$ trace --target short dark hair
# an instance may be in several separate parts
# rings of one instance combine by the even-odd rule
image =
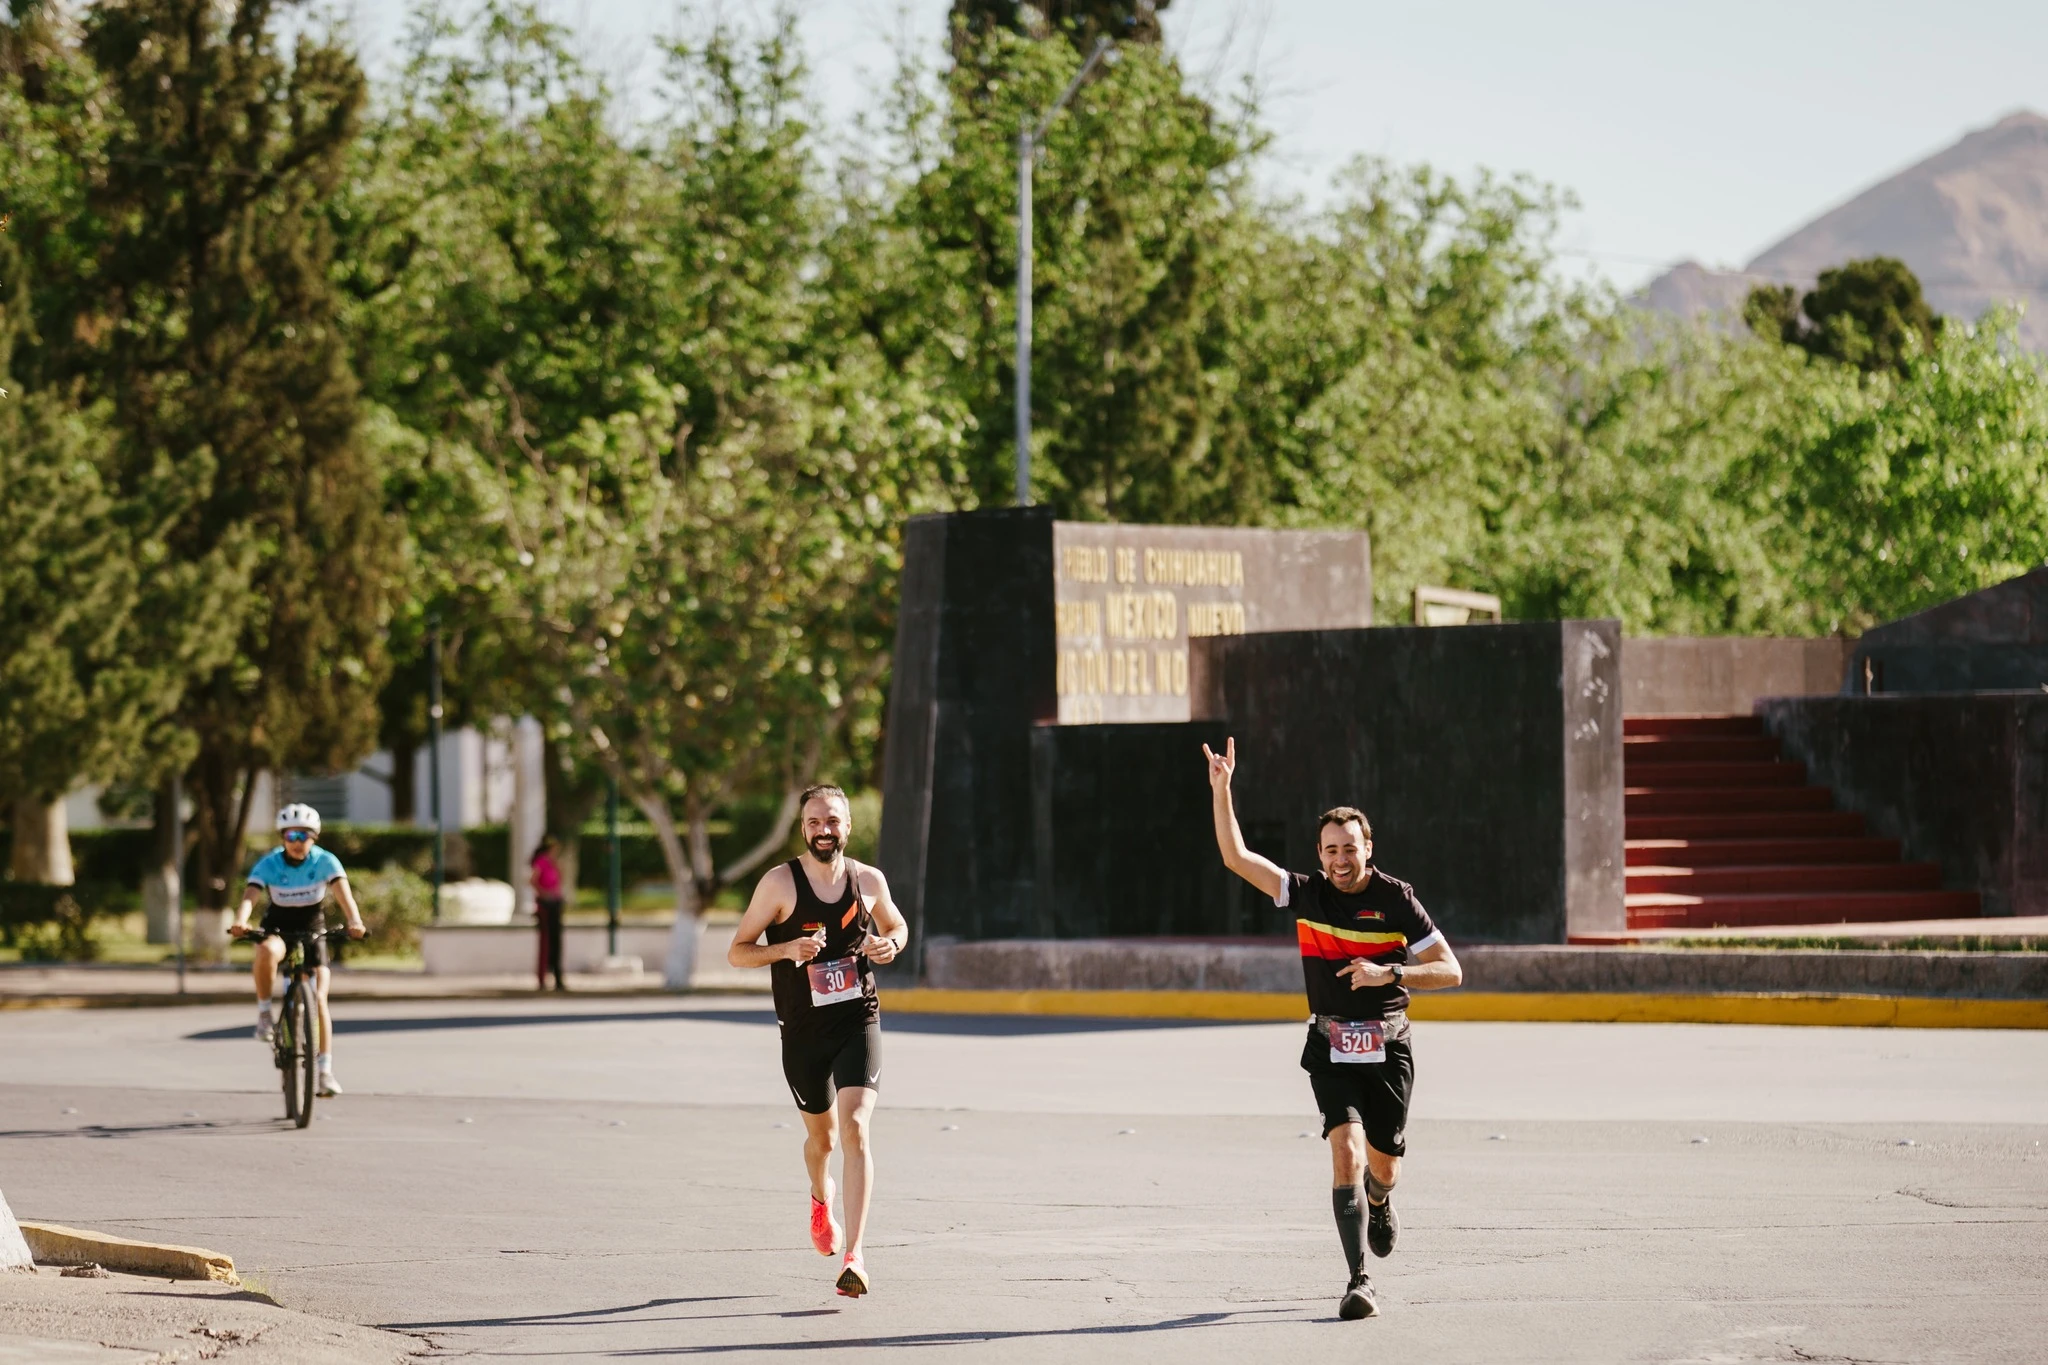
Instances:
[[[836,798],[847,805],[850,812],[850,799],[842,788],[833,784],[822,783],[809,786],[801,793],[799,801],[799,816],[811,800],[822,798]]]
[[[1352,806],[1341,805],[1329,809],[1320,816],[1316,828],[1317,847],[1320,847],[1320,835],[1322,828],[1332,824],[1341,825],[1356,822],[1361,828],[1365,841],[1370,842],[1374,836],[1368,819],[1362,811]]]

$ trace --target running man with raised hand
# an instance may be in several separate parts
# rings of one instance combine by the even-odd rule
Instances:
[[[1409,886],[1372,866],[1372,830],[1363,812],[1348,806],[1335,807],[1318,818],[1319,873],[1290,873],[1246,847],[1233,809],[1231,784],[1237,762],[1233,738],[1221,756],[1202,746],[1208,765],[1215,833],[1226,867],[1294,913],[1311,1017],[1300,1065],[1308,1072],[1333,1158],[1333,1209],[1351,1275],[1338,1315],[1353,1320],[1377,1314],[1374,1291],[1362,1261],[1366,1245],[1378,1258],[1391,1254],[1400,1228],[1390,1197],[1399,1175],[1414,1070],[1407,1015],[1408,991],[1455,988],[1463,978],[1455,955]]]
[[[230,935],[255,937],[253,980],[259,1007],[255,1037],[268,1043],[274,1027],[270,1002],[276,975],[287,949],[281,933],[322,934],[325,928],[324,903],[331,889],[342,909],[350,936],[359,939],[367,932],[340,861],[329,851],[316,846],[321,826],[319,813],[307,804],[289,804],[277,814],[281,843],[253,866]],[[318,1020],[317,1093],[327,1098],[342,1093],[333,1073],[327,942],[323,936],[314,938],[307,947],[314,963]],[[269,905],[259,929],[251,932],[249,923],[257,896],[267,893]]]
[[[873,1170],[869,1133],[880,1073],[879,1005],[871,966],[893,961],[907,943],[908,929],[880,872],[843,856],[853,823],[846,794],[837,786],[817,785],[804,791],[799,805],[805,855],[772,869],[759,881],[727,954],[733,967],[769,967],[780,1031],[784,1074],[807,1130],[804,1157],[811,1184],[810,1230],[813,1247],[827,1258],[841,1252],[841,1230],[832,1213],[831,1153],[842,1144],[846,1237],[837,1293],[858,1298],[871,1288],[863,1261],[863,1241],[871,1198]]]

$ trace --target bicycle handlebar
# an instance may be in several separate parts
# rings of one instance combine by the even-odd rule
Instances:
[[[268,937],[280,937],[289,942],[322,938],[333,945],[352,940],[346,929],[324,929],[317,931],[290,931],[278,929],[265,929],[260,925],[252,923],[241,927],[243,932],[235,935],[231,929],[230,936],[240,942],[255,942]]]

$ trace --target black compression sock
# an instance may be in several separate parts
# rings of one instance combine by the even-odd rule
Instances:
[[[1368,1172],[1366,1190],[1368,1201],[1372,1204],[1377,1205],[1386,1203],[1394,1186],[1381,1183]]]
[[[1350,1272],[1355,1278],[1363,1263],[1363,1248],[1366,1220],[1366,1209],[1361,1186],[1332,1188],[1334,1214]]]

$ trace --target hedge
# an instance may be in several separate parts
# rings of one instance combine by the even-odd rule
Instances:
[[[70,837],[77,879],[82,888],[94,886],[93,901],[103,898],[96,888],[124,888],[130,895],[140,887],[153,856],[154,834],[150,828],[112,827],[71,831]],[[373,870],[392,864],[422,877],[432,874],[433,829],[418,826],[356,824],[336,821],[325,826],[320,840],[346,867]],[[449,880],[477,876],[514,882],[508,826],[495,824],[448,832],[444,851]],[[733,808],[730,819],[713,822],[711,843],[714,861],[724,866],[760,839],[774,817],[776,802],[755,799]],[[668,872],[655,837],[643,823],[621,828],[622,885],[667,881]],[[601,891],[607,882],[606,839],[601,822],[586,826],[579,839],[578,885]],[[870,860],[879,830],[879,800],[870,792],[854,795],[857,832],[852,852]],[[265,830],[247,844],[244,862],[250,864],[276,844]],[[0,867],[4,867],[12,833],[0,834]],[[793,832],[781,857],[794,856],[801,849]],[[528,850],[518,858],[522,876]]]

